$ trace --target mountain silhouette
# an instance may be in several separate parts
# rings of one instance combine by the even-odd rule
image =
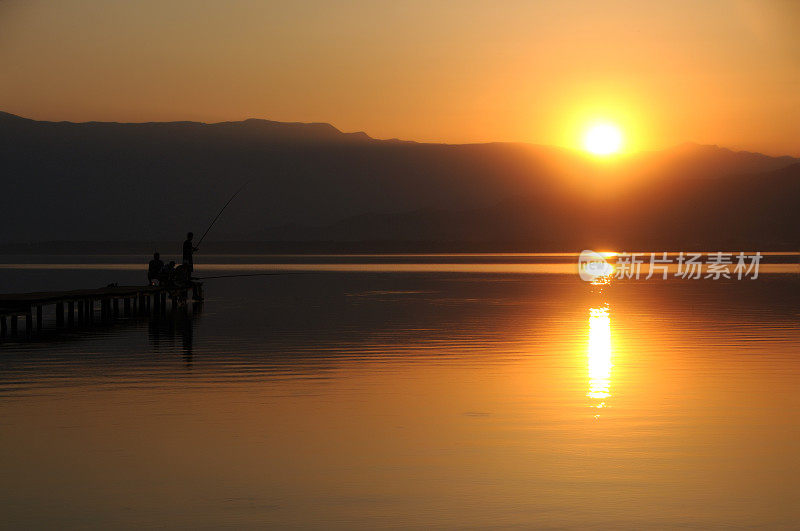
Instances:
[[[0,112],[0,163],[6,187],[0,199],[4,227],[0,242],[170,240],[190,229],[200,233],[230,195],[244,183],[249,183],[220,220],[208,240],[367,242],[430,242],[442,244],[503,245],[521,250],[562,249],[566,246],[697,245],[706,246],[744,244],[790,247],[797,244],[799,217],[794,206],[800,181],[800,160],[687,143],[668,150],[634,154],[607,161],[562,148],[516,143],[450,145],[374,139],[363,133],[343,133],[328,123],[288,123],[251,119],[238,122],[82,123],[36,121]]]

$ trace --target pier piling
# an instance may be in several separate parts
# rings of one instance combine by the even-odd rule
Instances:
[[[202,289],[199,282],[193,282],[185,286],[132,286],[128,287],[112,286],[100,289],[16,294],[0,294],[0,337],[15,336],[19,333],[19,317],[25,317],[25,336],[30,337],[35,332],[41,332],[44,328],[44,306],[54,305],[56,328],[84,326],[94,322],[94,300],[100,299],[100,318],[104,323],[120,317],[120,299],[122,303],[122,313],[126,319],[136,315],[165,315],[169,310],[175,312],[187,302],[188,290],[192,290],[193,299],[202,298]]]

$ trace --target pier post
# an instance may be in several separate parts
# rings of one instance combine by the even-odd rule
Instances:
[[[30,339],[32,335],[33,319],[32,313],[30,307],[29,308],[25,315],[26,325],[26,329],[25,334],[27,339]]]
[[[16,315],[12,315],[11,318],[11,335],[15,336],[17,335],[18,327],[18,316]]]
[[[167,309],[167,295],[166,291],[165,291],[161,293],[161,309],[162,313],[166,313]]]
[[[70,327],[74,327],[75,323],[75,305],[74,301],[69,301],[68,304],[67,320],[68,324]]]
[[[94,318],[94,303],[93,299],[89,298],[90,299],[86,299],[84,304],[86,317],[87,322],[93,322]]]
[[[79,325],[83,324],[84,318],[84,300],[78,300],[77,320]]]
[[[203,299],[203,293],[202,284],[198,283],[193,283],[192,285],[193,299],[195,301],[202,301]]]
[[[36,313],[37,331],[41,331],[43,327],[43,310],[42,305],[37,305],[36,309]]]
[[[123,313],[124,317],[130,317],[131,309],[131,298],[126,296],[123,300]]]
[[[56,325],[61,328],[64,324],[64,303],[59,301],[56,305]]]
[[[119,317],[119,299],[115,297],[112,298],[113,310],[113,317],[115,318]]]
[[[1,316],[0,317],[0,337],[5,337],[7,333],[7,320],[5,315]]]

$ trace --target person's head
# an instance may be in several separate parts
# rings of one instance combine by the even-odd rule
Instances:
[[[160,253],[158,252],[154,252],[153,257],[153,258],[157,260],[160,259]]]
[[[188,240],[192,240],[193,238],[193,234],[192,232],[188,232],[187,234],[187,238]]]

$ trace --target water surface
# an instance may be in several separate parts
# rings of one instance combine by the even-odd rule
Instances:
[[[798,279],[791,259],[782,261],[784,273],[767,273],[754,281],[618,281],[595,287],[576,278],[573,255],[380,256],[364,257],[216,257],[198,265],[198,275],[301,269],[304,274],[208,280],[205,305],[158,320],[134,318],[88,329],[46,333],[33,341],[7,340],[0,344],[0,507],[5,527],[180,527],[373,528],[690,527],[793,527],[800,516],[800,431],[797,420],[800,349]],[[28,291],[139,283],[144,273],[133,257],[5,257],[1,291]]]

